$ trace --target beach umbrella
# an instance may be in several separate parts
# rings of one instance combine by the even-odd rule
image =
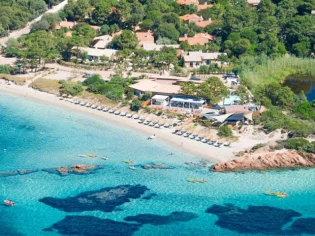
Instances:
[[[73,98],[73,96],[72,95],[68,95],[68,98]]]
[[[67,94],[62,94],[62,97],[67,97]]]

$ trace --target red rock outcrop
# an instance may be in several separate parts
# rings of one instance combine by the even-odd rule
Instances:
[[[230,161],[223,163],[219,163],[213,166],[211,170],[220,172],[227,171],[252,170],[264,170],[268,169],[289,168],[306,167],[310,167],[315,166],[315,154],[307,154],[294,150],[283,150],[279,152],[270,152],[250,153],[234,159]]]

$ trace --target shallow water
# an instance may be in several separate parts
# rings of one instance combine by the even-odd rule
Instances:
[[[0,200],[11,199],[17,203],[14,207],[0,206],[0,235],[162,235],[293,235],[302,235],[313,232],[315,220],[315,169],[262,172],[232,173],[215,173],[208,171],[209,163],[205,162],[199,157],[180,152],[157,139],[152,142],[147,141],[145,135],[123,127],[119,127],[99,119],[88,117],[83,114],[54,107],[15,96],[1,93],[0,101]],[[86,175],[71,174],[64,176],[42,171],[41,169],[75,165],[75,164],[102,165],[103,168]],[[175,169],[143,169],[138,165],[152,163],[161,163]],[[265,190],[288,192],[289,197],[282,199],[264,195]],[[36,172],[23,175],[5,176],[3,171],[32,169]],[[106,161],[99,158],[82,158],[77,155],[95,153],[100,156],[107,155],[110,159]],[[191,177],[208,179],[209,183],[191,183],[186,180]],[[131,158],[138,169],[132,171],[123,160]]]
[[[302,91],[304,92],[306,96],[308,101],[312,101],[315,100],[315,78],[310,76],[296,75],[291,75],[287,77],[284,83],[284,86],[287,86],[291,88],[293,92],[297,94],[301,92]]]

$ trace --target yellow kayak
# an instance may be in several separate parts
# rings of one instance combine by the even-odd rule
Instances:
[[[133,162],[132,160],[128,159],[123,161],[123,162],[130,164],[134,163]]]

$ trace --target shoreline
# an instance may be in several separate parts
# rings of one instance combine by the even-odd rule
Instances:
[[[98,110],[80,106],[63,100],[59,100],[55,95],[39,91],[29,87],[23,86],[19,86],[14,84],[8,85],[1,81],[0,84],[0,91],[19,96],[22,96],[28,99],[40,101],[55,106],[67,109],[69,111],[73,111],[83,113],[87,115],[91,115],[104,121],[104,119],[114,125],[121,125],[126,128],[128,128],[136,132],[140,132],[148,136],[156,134],[158,140],[177,149],[208,160],[215,163],[228,161],[234,157],[233,148],[229,148],[225,147],[219,148],[196,141],[172,134],[171,129],[165,128],[157,129],[153,127],[146,126],[142,124],[138,124],[138,120],[119,116]]]

